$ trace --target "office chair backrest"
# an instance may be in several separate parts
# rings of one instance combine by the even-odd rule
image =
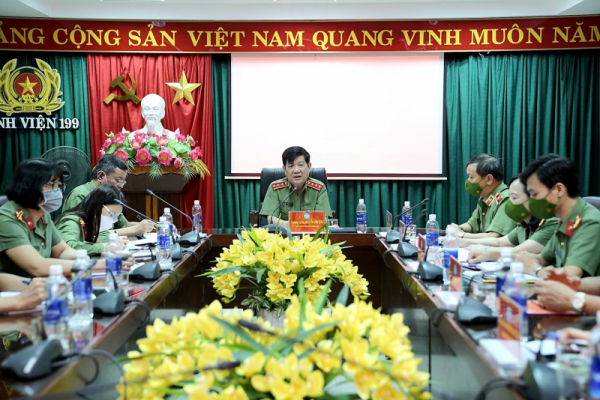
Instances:
[[[590,196],[588,197],[584,197],[583,200],[600,210],[600,197]]]
[[[270,184],[276,180],[281,179],[285,177],[285,175],[282,168],[263,168],[261,172],[260,185],[260,204],[263,202]],[[309,173],[309,177],[316,179],[323,182],[327,188],[327,176],[325,168],[312,168]]]
[[[8,200],[7,196],[0,196],[0,206],[2,206],[8,202]]]

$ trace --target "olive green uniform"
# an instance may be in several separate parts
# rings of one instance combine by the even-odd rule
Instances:
[[[517,246],[528,240],[532,240],[544,246],[545,246],[553,235],[558,225],[558,219],[554,217],[547,220],[540,221],[539,225],[533,233],[524,226],[519,225],[510,232],[507,236],[508,241],[515,246]]]
[[[86,227],[84,220],[75,215],[67,215],[58,220],[56,227],[64,241],[74,249],[85,249],[90,257],[95,257],[100,256],[104,249],[104,245],[101,243],[95,243],[87,242],[85,238]]]
[[[38,220],[37,224],[34,225],[32,217],[26,208],[19,205],[13,201],[9,201],[0,208],[0,272],[13,274],[26,277],[31,277],[31,275],[20,267],[12,260],[7,256],[6,251],[20,246],[29,245],[33,246],[40,254],[43,258],[51,258],[51,254],[52,248],[63,241],[51,218],[50,214],[46,214]]]
[[[63,213],[78,205],[93,191],[97,188],[94,182],[92,181],[77,187],[68,195],[64,201],[63,206]],[[124,227],[127,225],[128,221],[122,213],[119,217],[118,221],[113,225],[114,229],[119,229]],[[108,242],[108,235],[110,231],[105,231],[99,235],[99,240],[102,242]]]
[[[507,216],[504,209],[508,196],[508,188],[504,183],[500,183],[488,197],[484,199],[481,196],[478,201],[477,206],[467,223],[472,227],[472,233],[476,234],[490,232],[495,232],[502,236],[509,234],[515,228],[515,222]]]
[[[566,266],[576,266],[580,268],[584,271],[584,276],[600,276],[600,246],[598,246],[598,238],[600,238],[600,211],[593,206],[587,203],[580,197],[578,201],[565,221],[560,221],[554,234],[541,253],[542,258],[549,263],[559,268]]]
[[[323,183],[315,179],[308,178],[299,194],[294,192],[277,211],[274,216],[288,221],[288,211],[324,211],[327,217],[331,217],[331,210],[328,198],[327,189]],[[270,216],[277,207],[290,193],[294,189],[286,178],[272,182],[266,194],[260,214],[266,216]]]

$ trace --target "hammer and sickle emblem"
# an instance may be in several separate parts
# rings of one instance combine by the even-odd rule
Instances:
[[[132,100],[136,104],[140,104],[140,99],[135,95],[136,89],[136,83],[133,77],[129,74],[128,74],[132,84],[132,88],[128,88],[123,82],[125,75],[121,75],[115,78],[111,83],[111,87],[114,88],[118,87],[126,94],[122,96],[116,96],[115,94],[111,94],[106,98],[104,100],[105,104],[109,104],[112,100],[123,101]]]

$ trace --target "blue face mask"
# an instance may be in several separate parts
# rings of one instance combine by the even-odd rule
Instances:
[[[62,205],[63,199],[63,195],[62,190],[59,189],[55,190],[47,190],[42,192],[44,199],[44,204],[38,204],[38,207],[46,213],[50,213],[55,211],[59,209]]]

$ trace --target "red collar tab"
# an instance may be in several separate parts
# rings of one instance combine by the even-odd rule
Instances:
[[[574,222],[570,220],[567,223],[567,225],[565,233],[571,238],[575,230],[579,227],[582,222],[582,220],[581,215],[577,215]]]

